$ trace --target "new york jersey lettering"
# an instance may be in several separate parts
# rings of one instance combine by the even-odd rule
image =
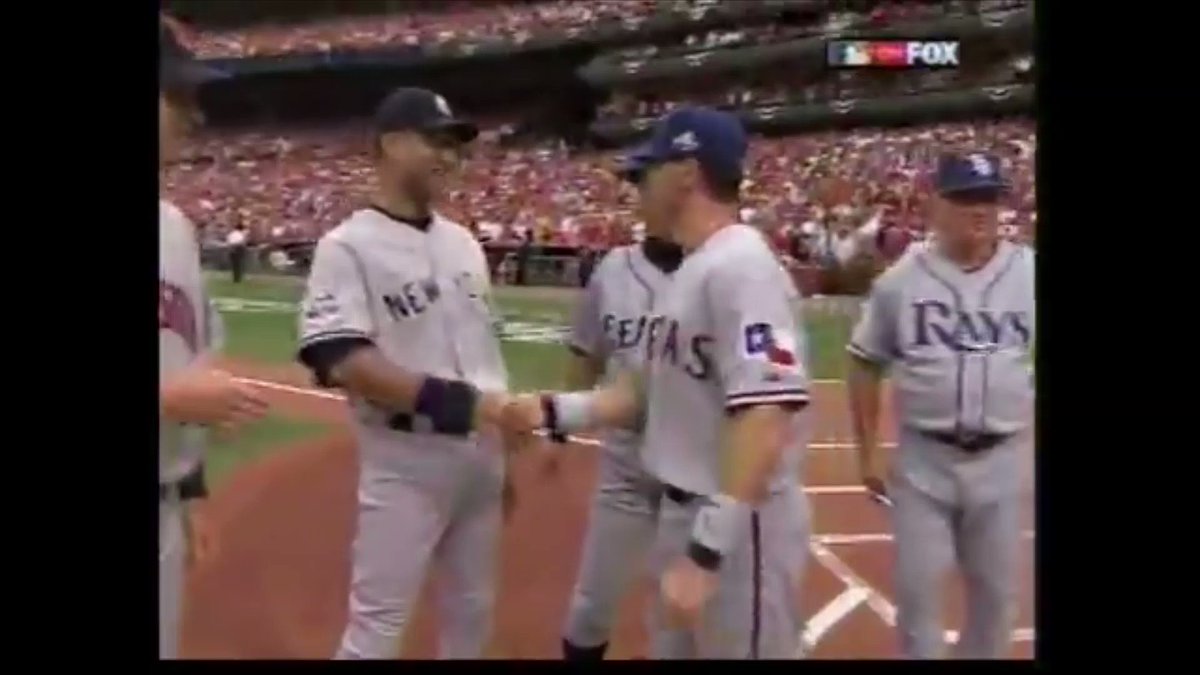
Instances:
[[[382,300],[392,319],[397,321],[412,316],[417,316],[424,313],[428,308],[440,298],[440,290],[435,279],[428,278],[423,280],[406,282],[402,285],[399,293],[383,294]]]

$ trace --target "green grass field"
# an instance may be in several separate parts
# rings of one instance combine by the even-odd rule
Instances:
[[[235,357],[271,363],[285,363],[293,358],[297,327],[294,310],[281,306],[275,308],[265,305],[258,311],[223,310],[227,336],[226,352]],[[571,289],[535,289],[499,286],[495,291],[497,305],[506,322],[516,322],[524,326],[565,326],[572,310],[574,293]],[[809,306],[807,310],[806,327],[810,342],[812,376],[821,379],[843,379],[847,360],[843,349],[852,327],[852,318],[841,309],[827,310]],[[556,384],[566,356],[562,345],[514,340],[504,340],[503,346],[515,387],[524,388]],[[238,284],[231,283],[226,275],[210,275],[210,295],[220,301],[231,299],[293,304],[300,300],[302,280],[292,277],[255,277]]]
[[[284,445],[311,437],[327,431],[326,426],[308,420],[290,419],[273,415],[241,430],[236,436],[229,438],[215,437],[210,444],[205,461],[206,480],[210,486],[218,486],[240,467],[263,456]]]
[[[295,277],[251,276],[240,284],[232,284],[227,274],[209,274],[209,292],[221,308],[226,330],[225,353],[235,359],[275,364],[292,361],[297,337],[296,305],[301,297],[303,280]],[[557,331],[566,327],[577,291],[566,289],[496,287],[496,302],[506,326],[502,347],[514,390],[551,389],[562,387],[568,353]],[[811,372],[815,379],[843,379],[847,361],[843,350],[853,323],[845,308],[855,303],[813,302],[806,304],[806,330],[810,343]],[[210,478],[214,485],[242,463],[262,456],[274,447],[321,433],[323,427],[312,422],[274,417],[255,426],[235,441],[218,443],[209,466]]]

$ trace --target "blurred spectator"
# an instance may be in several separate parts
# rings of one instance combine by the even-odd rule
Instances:
[[[615,93],[610,101],[597,111],[601,118],[657,117],[685,104],[696,104],[733,108],[809,103],[838,98],[857,98],[908,95],[958,88],[1014,84],[1027,76],[1033,60],[1025,55],[999,65],[991,64],[986,67],[938,70],[840,70],[819,80],[797,76],[794,70],[787,67],[761,70],[753,76],[757,83],[748,83],[745,76],[739,75],[727,82],[709,82],[704,89],[698,90],[690,83],[677,83],[673,90],[669,84],[655,82],[651,91]]]
[[[330,19],[313,23],[282,25],[261,25],[226,31],[208,31],[195,34],[192,46],[199,55],[206,57],[249,57],[301,53],[397,48],[490,40],[526,41],[537,34],[580,30],[597,22],[607,20],[640,21],[659,9],[653,0],[555,0],[475,6],[468,2],[448,3],[445,10]]]

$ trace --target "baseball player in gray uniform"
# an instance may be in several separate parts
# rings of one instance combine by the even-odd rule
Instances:
[[[685,107],[671,113],[658,123],[649,142],[633,154],[645,171],[642,209],[670,222],[671,236],[686,251],[683,261],[657,298],[644,337],[647,366],[643,374],[626,373],[600,389],[516,399],[507,409],[507,423],[514,432],[542,423],[553,433],[570,433],[584,428],[645,426],[641,457],[648,471],[665,486],[652,563],[661,588],[651,616],[652,652],[656,658],[793,658],[797,650],[801,625],[798,598],[807,551],[808,509],[798,481],[807,423],[800,412],[808,402],[808,375],[798,355],[802,346],[798,293],[759,231],[735,221],[747,138],[736,117],[707,108]]]
[[[628,429],[612,429],[606,435],[600,460],[600,474],[593,500],[579,573],[571,598],[563,641],[563,653],[566,660],[601,660],[605,654],[619,600],[631,582],[642,570],[656,529],[662,485],[641,466],[639,433]],[[657,295],[682,260],[682,249],[664,238],[669,232],[657,213],[645,213],[647,238],[640,244],[614,248],[606,255],[590,278],[576,311],[570,344],[574,356],[567,385],[575,390],[595,387],[605,375],[641,369],[644,365],[646,328]],[[623,178],[642,186],[640,167],[636,163],[623,169]]]
[[[457,166],[460,148],[478,135],[475,125],[455,117],[443,97],[424,89],[404,88],[394,91],[379,107],[375,120],[378,187],[371,206],[355,212],[319,240],[302,306],[299,357],[321,385],[343,387],[352,406],[360,464],[357,531],[354,542],[349,622],[335,656],[343,658],[394,658],[431,562],[439,572],[440,655],[447,658],[480,658],[488,638],[493,603],[496,554],[501,521],[504,462],[497,430],[488,422],[496,420],[506,400],[507,378],[491,308],[488,270],[483,251],[467,229],[430,210],[432,202],[443,188],[444,177]]]
[[[913,247],[877,279],[848,348],[852,361],[849,393],[864,483],[876,500],[890,500],[896,547],[895,580],[902,651],[911,658],[936,658],[944,652],[940,586],[949,567],[956,559],[966,579],[967,622],[955,649],[958,658],[994,658],[1007,656],[1018,569],[1020,454],[1032,416],[1033,391],[1030,354],[1034,338],[1034,251],[998,238],[997,203],[1005,187],[996,157],[984,153],[943,156],[937,169],[938,196],[932,216],[932,243]],[[897,454],[890,462],[879,452],[877,436],[881,378],[890,367],[900,427]]]
[[[204,357],[220,343],[220,323],[204,291],[196,233],[187,218],[170,203],[160,200],[158,317],[160,364],[159,521],[159,655],[165,659],[177,657],[185,565],[195,552],[193,518],[186,503],[205,494],[202,459],[208,427],[216,426],[228,430],[265,414],[266,404],[251,387],[212,367]],[[221,75],[198,64],[178,42],[166,22],[160,24],[160,165],[173,161],[188,130],[200,120],[194,101],[197,86]]]

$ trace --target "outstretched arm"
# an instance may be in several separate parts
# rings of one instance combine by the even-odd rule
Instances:
[[[317,247],[302,309],[298,359],[312,371],[318,384],[328,387],[339,387],[392,411],[428,416],[435,432],[453,435],[466,435],[482,424],[498,422],[507,396],[504,392],[481,392],[469,382],[443,379],[404,368],[390,361],[374,343],[375,327],[354,252],[346,243],[326,238]]]
[[[525,394],[514,397],[505,409],[503,426],[511,433],[526,434],[541,430],[564,435],[605,428],[636,428],[641,426],[645,405],[641,376],[631,372],[622,372],[609,383],[593,390],[540,394]]]

